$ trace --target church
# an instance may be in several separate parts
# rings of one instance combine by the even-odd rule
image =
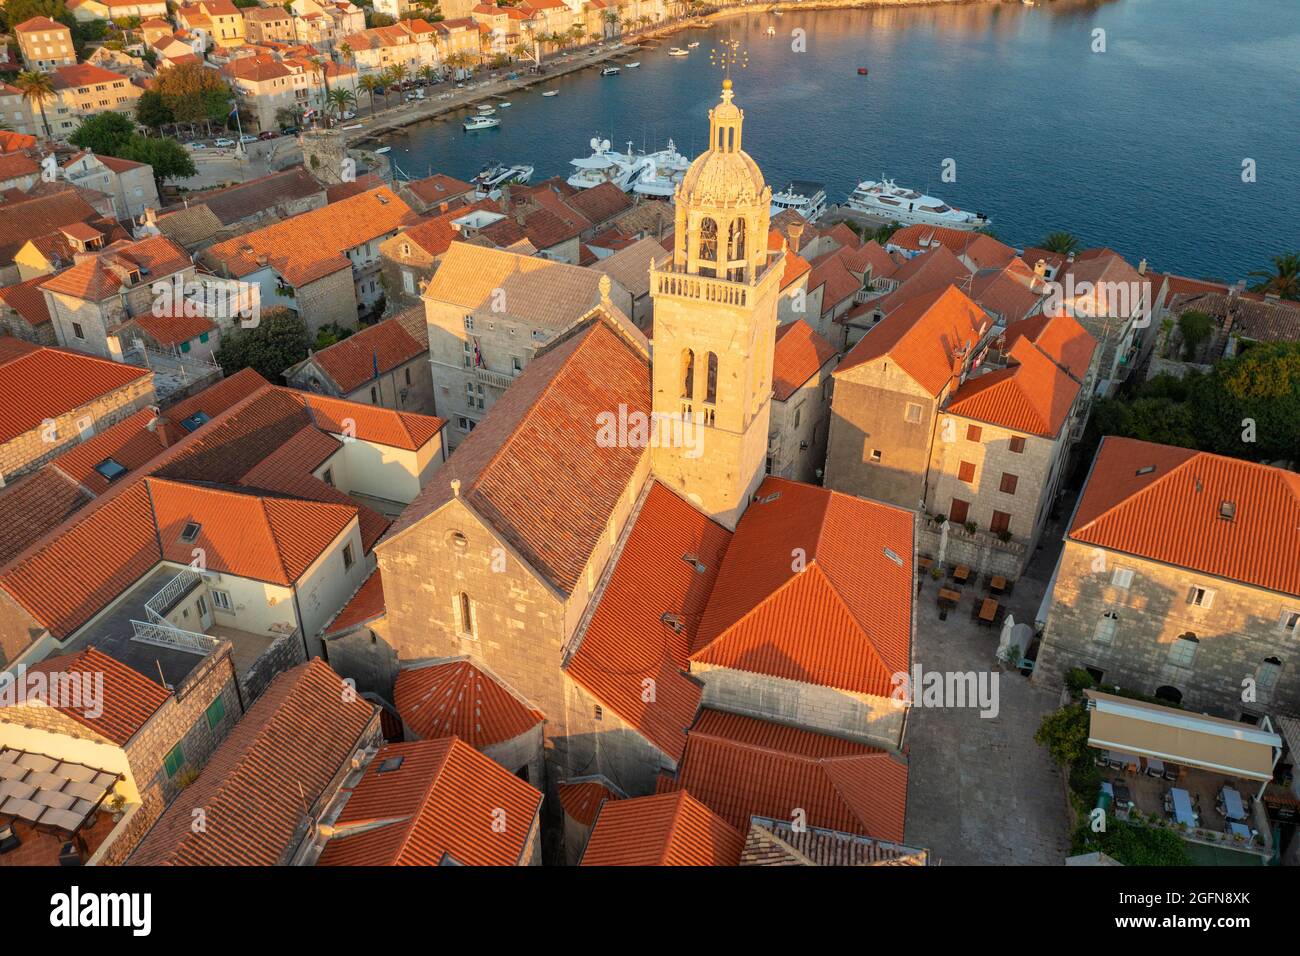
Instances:
[[[676,192],[674,250],[652,266],[653,344],[607,296],[537,354],[375,548],[379,564],[369,590],[382,593],[383,613],[370,620],[371,641],[388,649],[380,686],[395,684],[403,724],[422,709],[421,725],[520,745],[488,752],[562,805],[569,787],[593,782],[617,798],[683,790],[744,833],[753,815],[894,841],[903,839],[908,774],[902,747],[907,707],[893,696],[894,676],[912,668],[916,543],[912,511],[765,474],[780,290],[788,247],[770,239],[770,187],[742,144],[744,118],[728,78],[710,115],[709,148],[695,159]],[[457,678],[424,681],[422,695],[402,692],[424,675],[451,673]],[[653,428],[608,428],[609,421],[652,421]],[[326,644],[332,661],[344,646]]]

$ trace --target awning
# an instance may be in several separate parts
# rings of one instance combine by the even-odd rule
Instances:
[[[1275,761],[1283,745],[1279,735],[1252,725],[1207,716],[1094,691],[1085,691],[1090,716],[1089,746],[1109,750],[1118,750],[1236,777],[1261,781],[1271,780]]]

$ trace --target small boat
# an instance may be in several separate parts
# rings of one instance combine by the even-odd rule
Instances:
[[[859,67],[857,70],[858,75],[864,76],[868,75],[869,71],[867,67]]]
[[[499,109],[509,108],[512,106],[511,102],[507,101],[505,102],[501,102],[498,106]]]
[[[501,126],[500,119],[490,116],[484,115],[477,115],[468,118],[463,124],[464,131],[472,131]]]
[[[766,35],[770,37],[775,37],[776,33],[775,27],[769,26],[766,31]]]
[[[625,64],[625,67],[630,69],[637,68],[641,65],[639,61],[634,61]]]
[[[696,48],[700,45],[698,41],[693,41],[687,44],[687,46],[690,50]]]
[[[600,76],[612,76],[621,74],[620,68],[616,66],[607,66],[600,71]]]
[[[391,151],[391,146],[383,146],[373,151],[377,154],[385,154]]]
[[[558,95],[558,90],[550,90],[542,93],[542,97],[553,97]]]
[[[689,50],[676,47],[671,47],[667,55],[677,57],[689,56]]]
[[[482,105],[477,108],[479,116],[491,116],[496,112],[495,108],[489,105]]]

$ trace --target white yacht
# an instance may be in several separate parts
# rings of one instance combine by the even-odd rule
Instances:
[[[983,213],[971,213],[946,204],[940,199],[899,186],[882,176],[880,181],[862,181],[846,201],[845,205],[852,209],[906,225],[920,224],[970,230],[981,229],[991,222]]]
[[[633,191],[641,195],[671,200],[674,195],[676,187],[682,180],[692,161],[678,152],[672,139],[669,138],[666,149],[645,155],[639,158],[638,173],[634,180]]]
[[[784,210],[795,210],[808,222],[815,222],[825,213],[827,206],[827,199],[824,187],[819,183],[804,181],[791,181],[786,188],[773,194],[769,213],[774,217]]]
[[[689,50],[684,49],[677,47],[672,47],[668,52],[668,56],[679,57],[684,57],[689,55]]]
[[[481,115],[475,115],[466,119],[463,125],[464,131],[471,131],[497,127],[501,125],[501,120],[493,116]]]
[[[632,144],[628,143],[628,151],[626,155],[610,151],[610,141],[595,137],[590,142],[592,156],[572,160],[571,164],[576,170],[567,180],[569,185],[579,189],[591,188],[606,182],[612,182],[625,192],[629,190],[641,165],[632,152]]]
[[[532,165],[519,164],[508,166],[494,161],[485,166],[472,180],[480,197],[496,198],[500,193],[500,186],[507,184],[527,184],[535,171]]]
[[[607,66],[600,71],[600,76],[612,76],[620,74],[620,68],[617,66]]]

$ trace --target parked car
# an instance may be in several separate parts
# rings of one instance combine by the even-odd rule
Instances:
[[[238,140],[242,143],[251,143],[257,141],[257,137],[250,134],[241,134]]]
[[[236,145],[235,141],[227,138],[219,138],[214,141],[214,146],[221,148],[232,147]]]
[[[201,150],[206,148],[204,143],[200,142],[194,141],[196,142],[190,142],[186,144],[186,148],[190,150]]]
[[[281,135],[293,135],[295,136],[299,134],[299,128],[292,126],[286,127],[281,130]]]
[[[344,111],[342,114],[342,120],[351,120],[355,118],[357,114],[352,111]]]
[[[258,139],[263,140],[269,140],[277,138],[278,134],[274,131],[269,130],[261,132],[258,136]]]

